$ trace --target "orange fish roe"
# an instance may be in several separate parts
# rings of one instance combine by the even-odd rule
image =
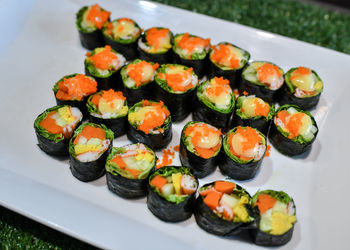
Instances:
[[[243,93],[241,93],[245,96],[248,96],[249,95],[247,91],[243,91]]]
[[[267,145],[265,156],[266,158],[270,156],[270,154],[271,146],[269,145]]]
[[[214,155],[220,147],[222,145],[219,143],[215,146],[211,148],[202,148],[198,146],[198,144],[203,137],[207,137],[211,134],[216,134],[219,136],[221,135],[221,131],[218,130],[205,124],[196,124],[188,126],[184,132],[185,136],[190,137],[191,137],[191,143],[193,146],[195,150],[199,155],[201,157],[207,159]]]
[[[205,92],[208,96],[220,96],[220,95],[229,93],[230,89],[231,88],[227,85],[220,85],[216,84],[207,88]]]
[[[214,77],[214,80],[216,84],[223,85],[229,85],[229,80],[228,80],[223,77]]]
[[[113,69],[113,64],[116,60],[117,64],[119,62],[118,57],[116,54],[111,51],[111,47],[110,45],[106,45],[104,50],[91,56],[91,54],[87,59],[91,61],[92,61],[95,67],[96,68],[102,70],[109,70]]]
[[[145,116],[142,122],[139,126],[138,129],[148,134],[150,130],[154,129],[154,128],[162,126],[167,118],[170,114],[170,113],[165,107],[163,102],[161,101],[158,103],[151,103],[148,101],[143,100],[143,106],[150,106],[150,105],[154,107],[154,109],[150,111],[145,113]]]
[[[188,84],[185,86],[182,84],[189,79],[192,80],[191,77],[192,71],[193,73],[193,68],[189,68],[189,69],[182,71],[184,72],[173,74],[165,74],[165,77],[169,87],[174,91],[184,92],[194,87],[192,81]]]
[[[290,115],[288,111],[284,110],[282,110],[277,113],[277,118],[280,119],[283,124],[286,124],[287,123],[287,119]]]
[[[296,114],[290,115],[290,116],[287,123],[285,127],[289,132],[290,133],[288,137],[290,139],[295,137],[299,135],[299,129],[302,124],[302,119],[305,115],[304,113],[300,112],[298,113],[294,113]]]
[[[213,52],[211,58],[213,61],[219,64],[230,67],[230,68],[235,69],[240,67],[240,62],[235,54],[232,54],[230,49],[230,45],[220,44],[218,49],[217,46],[212,46]],[[227,64],[227,59],[229,59],[229,64]]]
[[[189,33],[185,33],[177,44],[181,48],[188,51],[191,54],[195,48],[200,46],[201,47],[205,48],[205,47],[209,46],[210,42],[210,39],[203,39],[199,37],[194,37],[189,35]],[[190,56],[189,57],[190,59]]]
[[[134,178],[137,178],[138,176],[141,172],[141,171],[134,169],[129,169],[126,164],[123,160],[121,156],[119,155],[116,156],[110,161],[113,162],[119,166],[119,168],[129,172]]]
[[[242,151],[244,152],[248,150],[253,149],[256,145],[260,143],[261,139],[261,138],[258,132],[254,129],[250,127],[249,126],[244,129],[240,126],[238,126],[236,132],[236,134],[240,134],[245,140],[242,141]],[[242,159],[243,160],[251,160],[252,158],[247,157],[239,155],[234,151],[232,144],[232,139],[234,135],[233,133],[231,133],[228,139],[230,147],[230,152],[234,155]]]
[[[144,83],[142,80],[143,80],[143,74],[144,67],[150,66],[152,67],[154,71],[160,66],[158,65],[160,64],[156,63],[152,65],[151,63],[145,61],[141,61],[141,62],[134,64],[129,64],[127,68],[127,70],[129,77],[133,79],[136,83],[136,87],[138,87]]]
[[[167,166],[172,164],[173,160],[175,157],[175,152],[178,152],[179,150],[179,145],[175,145],[177,146],[171,147],[168,149],[164,149],[162,152],[162,159],[158,159],[157,162],[156,168],[158,169],[162,167]]]
[[[117,99],[126,100],[126,97],[124,97],[122,92],[121,91],[117,91],[117,92],[112,89],[108,89],[110,90],[104,90],[103,89],[101,98],[102,98],[107,101],[105,102],[111,103],[111,107],[114,108],[115,105],[112,102]]]
[[[255,106],[255,110],[254,111],[256,116],[262,116],[267,117],[267,116],[269,112],[269,105],[265,103],[263,103],[263,104],[258,101],[258,99],[255,99],[254,102]]]
[[[63,134],[63,128],[60,126],[56,124],[56,120],[53,118],[51,117],[57,113],[57,111],[51,111],[47,116],[47,117],[43,119],[40,123],[41,128],[42,127],[50,133],[53,134]]]
[[[177,146],[174,146],[173,150],[174,148],[174,151],[179,152],[179,145],[175,145]]]
[[[88,140],[92,138],[96,138],[102,140],[106,139],[105,138],[105,131],[101,128],[95,127],[88,125],[86,125],[75,139],[73,143],[76,144],[77,144],[80,138],[80,137],[84,137]]]
[[[82,100],[83,97],[90,95],[96,92],[97,90],[97,82],[91,78],[81,74],[69,78],[65,78],[61,81],[58,84],[58,88],[59,88],[56,94],[57,99],[62,100]]]
[[[297,78],[303,75],[307,75],[311,74],[311,70],[309,68],[303,67],[298,67],[298,69],[294,70],[291,75],[290,80],[293,81]]]
[[[103,10],[102,9],[98,4],[94,4],[96,5],[91,6],[89,12],[87,16],[87,19],[93,23],[99,29],[101,29],[108,19],[109,19],[111,12]]]
[[[270,76],[277,75],[278,79],[281,75],[281,74],[278,67],[269,63],[266,63],[257,69],[258,77],[259,81],[263,83],[268,83],[267,80]]]
[[[237,99],[239,95],[239,93],[238,89],[234,89],[233,91],[235,96],[235,99]]]
[[[158,29],[154,27],[147,31],[146,40],[148,45],[156,50],[158,49],[162,38],[164,38],[168,36],[170,32],[170,30],[166,28]]]

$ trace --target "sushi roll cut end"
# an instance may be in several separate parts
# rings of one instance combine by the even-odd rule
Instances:
[[[126,18],[120,18],[111,22],[108,22],[103,31],[105,35],[109,37],[111,39],[122,44],[128,44],[134,42],[138,39],[141,34],[141,29],[132,19]]]
[[[140,39],[139,38],[138,46],[144,51],[150,54],[162,54],[167,52],[172,47],[171,42],[172,38],[172,34],[169,29],[165,28],[156,27],[152,27],[144,32],[144,37]]]
[[[210,47],[210,39],[204,39],[200,37],[195,36],[188,33],[183,33],[185,34],[179,34],[174,37],[174,44],[173,48],[174,52],[180,56],[181,58],[189,60],[200,60],[204,59],[209,51]]]
[[[140,87],[154,80],[155,72],[158,69],[159,65],[158,63],[153,63],[145,61],[138,59],[136,59],[122,69],[121,73],[124,85],[128,88],[133,89],[139,88]]]
[[[237,70],[243,68],[250,58],[249,53],[231,44],[227,43],[221,43],[216,45],[212,46],[212,50],[210,54],[210,60],[218,67],[223,70]]]
[[[97,29],[101,30],[104,25],[108,20],[110,16],[111,12],[107,11],[102,8],[97,4],[88,7],[84,7],[81,9],[82,13],[78,13],[77,20],[77,25],[78,29],[86,33],[90,33],[96,30]]]

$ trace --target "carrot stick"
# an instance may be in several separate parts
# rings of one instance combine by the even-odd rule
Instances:
[[[228,194],[231,194],[233,191],[235,187],[235,183],[223,181],[216,181],[214,187],[216,191]]]

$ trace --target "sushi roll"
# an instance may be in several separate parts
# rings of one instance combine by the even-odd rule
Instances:
[[[138,44],[139,58],[148,61],[156,62],[160,64],[171,63],[172,61],[172,44],[173,36],[171,32],[168,28],[156,27],[152,27],[144,32],[138,40]]]
[[[269,246],[278,246],[283,245],[290,241],[292,237],[295,223],[296,223],[296,208],[293,199],[289,195],[282,191],[264,190],[265,191],[260,191],[255,194],[252,199],[252,203],[253,207],[257,207],[259,211],[260,217],[257,228],[251,230],[254,242],[258,245]]]
[[[88,96],[97,92],[97,83],[93,77],[88,76],[81,74],[72,74],[63,77],[58,81],[54,84],[53,90],[56,100],[57,105],[67,105],[79,108],[79,109],[83,114],[85,119],[88,114],[86,106],[86,103]]]
[[[158,63],[148,62],[140,59],[136,59],[127,65],[123,67],[121,71],[121,75],[124,87],[124,92],[128,100],[128,104],[132,105],[144,99],[153,99],[154,95],[154,90],[155,84],[154,79],[156,70],[158,69],[159,65]]]
[[[310,150],[312,146],[312,144],[315,140],[318,132],[318,128],[315,120],[312,115],[308,112],[303,110],[299,107],[295,105],[283,105],[277,109],[270,129],[269,138],[273,146],[279,151],[283,154],[289,156],[293,156],[301,154]]]
[[[143,143],[153,149],[156,150],[166,147],[170,142],[172,138],[172,125],[170,113],[169,111],[162,101],[158,102],[150,101],[146,100],[142,100],[129,109],[128,118],[128,124],[127,135],[128,139],[135,143],[139,142]]]
[[[223,145],[223,149],[221,162],[219,163],[219,167],[222,173],[234,179],[239,180],[245,180],[250,179],[254,177],[261,164],[265,154],[266,150],[266,137],[260,132],[256,129],[252,128],[248,126],[246,127],[238,126],[228,132],[224,138]]]
[[[197,86],[199,81],[197,75],[194,73],[193,68],[188,68],[187,66],[176,64],[164,64],[159,67],[156,74],[155,78],[156,86],[155,93],[156,91],[156,99],[164,101],[164,102],[169,109],[172,117],[172,121],[175,122],[182,121],[191,113],[192,109]]]
[[[34,127],[36,134],[38,142],[38,146],[45,152],[52,155],[64,156],[68,155],[68,144],[74,130],[79,124],[82,120],[83,115],[78,108],[65,105],[66,106],[57,106],[50,108],[46,110],[37,117],[34,122]]]
[[[154,151],[141,143],[137,143],[121,147],[113,148],[111,154],[107,157],[106,169],[107,185],[110,191],[124,198],[136,198],[146,196],[147,190],[147,185],[148,177],[151,171],[155,167],[156,161],[156,157]]]
[[[116,51],[120,53],[129,61],[138,58],[137,44],[137,40],[138,40],[141,34],[141,29],[137,23],[131,19],[127,18],[120,18],[107,23],[104,27],[102,31],[105,43],[109,45]]]
[[[221,77],[215,77],[211,79],[200,84],[197,90],[196,95],[196,104],[193,113],[193,120],[205,122],[223,130],[227,128],[234,109],[235,103],[235,96],[229,84],[228,80]]]
[[[172,48],[174,53],[174,62],[180,64],[188,66],[193,68],[198,77],[201,78],[206,74],[207,68],[207,56],[209,52],[210,48],[210,39],[204,39],[200,37],[186,33],[184,33],[175,35],[174,39],[174,43]]]
[[[126,60],[124,56],[118,53],[112,49],[110,45],[106,45],[105,47],[100,47],[96,48],[91,52],[86,53],[86,58],[84,62],[86,75],[92,76],[97,80],[99,90],[110,90],[108,89],[121,90],[122,88],[122,84],[120,74],[120,70],[125,64]]]
[[[244,229],[247,229],[253,227],[257,212],[250,205],[251,198],[248,192],[240,186],[232,182],[219,180],[211,183],[206,184],[199,189],[199,195],[196,201],[196,205],[194,214],[198,226],[209,233],[221,236],[232,236],[239,233]]]
[[[263,61],[255,61],[250,63],[243,69],[242,76],[242,82],[239,91],[241,95],[246,92],[250,95],[255,95],[271,103],[277,101],[281,92],[284,81],[283,76],[284,72],[281,68],[274,64],[269,62]]]
[[[265,135],[267,135],[272,119],[274,115],[274,105],[270,105],[269,103],[264,101],[264,100],[253,95],[248,96],[239,96],[236,101],[236,109],[234,113],[233,120],[234,127],[241,125],[242,126],[249,126],[257,129]]]
[[[212,45],[209,57],[209,77],[211,78],[215,76],[221,77],[221,76],[229,80],[232,88],[238,88],[241,80],[241,75],[242,69],[250,59],[250,54],[246,51],[232,44],[226,42],[222,42],[218,44],[213,46]]]
[[[90,116],[89,120],[93,123],[101,124],[105,124],[108,128],[112,130],[115,138],[125,134],[127,127],[127,121],[128,107],[126,99],[121,91],[116,92],[111,89],[109,90],[103,90],[89,97],[87,103],[87,108],[89,112]]]
[[[147,199],[147,204],[148,208],[155,216],[164,221],[171,222],[176,222],[183,221],[191,217],[194,209],[196,194],[198,183],[197,179],[193,176],[189,168],[184,167],[166,166],[159,169],[149,177],[149,187]]]
[[[323,90],[323,82],[315,71],[305,67],[291,68],[285,75],[285,81],[286,83],[282,93],[279,101],[281,105],[286,104],[294,104],[302,108],[302,109],[309,110],[317,105],[321,94]]]
[[[70,169],[74,177],[81,181],[86,182],[96,180],[105,174],[105,166],[107,157],[111,151],[112,147],[112,142],[114,138],[112,131],[102,124],[100,125],[92,123],[84,123],[77,128],[74,132],[74,134],[69,143],[70,165]]]
[[[221,131],[214,127],[208,124],[201,122],[191,121],[185,125],[183,129],[181,134],[180,145],[180,159],[183,166],[187,166],[191,168],[194,174],[198,178],[202,178],[208,175],[214,171],[218,163],[220,148],[221,150],[222,140]]]
[[[107,11],[102,8],[97,4],[91,6],[86,6],[81,8],[76,15],[76,26],[78,30],[79,34],[80,41],[82,46],[89,50],[91,50],[97,47],[100,47],[105,45],[103,37],[101,30],[105,24],[109,19],[111,12]]]

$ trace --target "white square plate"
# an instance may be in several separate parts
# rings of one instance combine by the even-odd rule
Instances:
[[[64,75],[83,72],[83,63],[86,50],[81,47],[75,25],[75,14],[82,6],[95,3],[79,0],[22,2],[4,0],[0,12],[2,36],[0,43],[0,65],[1,79],[0,106],[1,114],[0,131],[2,131],[0,149],[0,204],[56,229],[103,248],[124,249],[229,249],[259,249],[248,237],[228,239],[208,234],[197,226],[193,217],[183,223],[166,223],[159,220],[149,212],[144,199],[125,201],[107,190],[105,178],[89,183],[80,182],[72,176],[67,161],[48,156],[37,147],[33,124],[37,115],[47,108],[56,105],[52,89],[54,83]],[[212,39],[212,44],[226,40],[251,52],[251,60],[267,60],[275,63],[285,70],[302,65],[314,69],[324,81],[325,88],[318,105],[312,112],[316,119],[320,131],[311,151],[307,156],[290,158],[282,155],[272,148],[270,157],[264,159],[261,169],[253,180],[237,182],[253,194],[259,189],[270,189],[283,190],[294,198],[297,208],[297,222],[292,240],[283,249],[344,249],[350,246],[350,239],[347,234],[350,217],[350,203],[348,199],[348,181],[350,177],[350,166],[348,156],[350,137],[349,128],[350,56],[327,49],[237,24],[150,2],[136,1],[106,0],[98,3],[112,13],[112,19],[123,17],[132,18],[144,29],[154,26],[169,27],[174,33],[187,32]],[[173,146],[179,144],[179,135],[183,126],[190,118],[174,126]],[[201,181],[201,185],[223,177],[218,171]],[[125,145],[128,141],[125,136],[114,140],[114,145]],[[173,164],[180,164],[177,154]]]

